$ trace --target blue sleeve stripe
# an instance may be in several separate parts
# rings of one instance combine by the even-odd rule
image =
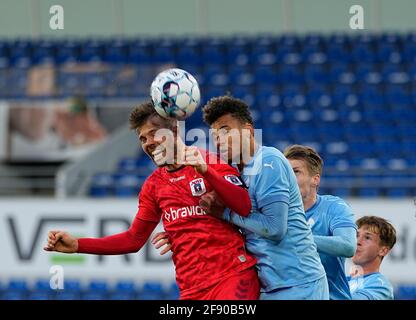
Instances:
[[[341,222],[339,223],[334,224],[336,225],[332,225],[330,226],[330,230],[332,233],[335,229],[340,228],[346,228],[351,227],[357,230],[357,227],[355,223],[349,222]]]
[[[289,197],[285,195],[270,195],[258,201],[258,207],[261,208],[262,208],[274,202],[283,202],[287,204],[289,204]]]

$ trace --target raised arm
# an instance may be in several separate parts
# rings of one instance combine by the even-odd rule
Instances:
[[[251,201],[247,190],[243,182],[239,177],[237,170],[224,163],[218,163],[219,159],[208,156],[204,157],[199,149],[195,147],[186,147],[185,164],[193,166],[209,183],[212,186],[220,200],[224,203],[225,206],[242,216],[248,216],[251,210]],[[216,161],[215,164],[211,164],[210,161]]]
[[[314,240],[317,246],[318,251],[329,255],[343,257],[351,257],[354,255],[356,248],[356,229],[352,227],[345,227],[343,228],[338,228],[333,231],[333,235],[329,236],[322,236],[314,235]]]

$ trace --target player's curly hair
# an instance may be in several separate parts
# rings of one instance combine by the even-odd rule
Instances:
[[[392,249],[396,242],[396,231],[393,225],[385,219],[377,216],[363,216],[356,221],[356,225],[360,228],[364,226],[368,227],[370,231],[377,233],[379,236],[381,245],[386,246],[390,249]]]
[[[253,120],[247,104],[241,100],[228,95],[226,96],[221,96],[210,99],[207,103],[203,108],[203,119],[206,124],[211,125],[218,119],[223,116],[227,114],[231,115],[242,123],[248,123],[253,125]]]
[[[129,120],[130,128],[131,129],[135,130],[139,128],[143,125],[149,120],[153,118],[159,118],[165,128],[171,129],[176,126],[176,119],[169,119],[161,117],[156,111],[151,101],[146,102],[142,103],[135,107],[130,114]]]
[[[323,161],[319,154],[312,148],[308,146],[300,145],[293,145],[285,148],[284,154],[287,159],[302,160],[306,162],[307,167],[310,174],[315,175],[317,174],[322,175]]]

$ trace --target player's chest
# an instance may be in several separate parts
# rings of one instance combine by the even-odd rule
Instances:
[[[157,198],[157,202],[161,209],[173,207],[181,207],[189,205],[195,205],[199,203],[199,198],[208,192],[212,191],[212,186],[200,175],[196,174],[184,174],[166,175],[157,181],[155,193],[155,197]]]
[[[328,236],[331,233],[330,228],[330,224],[325,213],[319,210],[313,210],[315,211],[311,214],[306,213],[306,221],[309,226],[311,229],[313,234],[316,235]]]

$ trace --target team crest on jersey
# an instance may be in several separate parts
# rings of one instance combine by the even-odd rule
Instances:
[[[206,189],[203,178],[199,178],[191,181],[190,184],[191,191],[193,196],[200,196],[206,192]]]
[[[240,185],[244,185],[243,184],[241,180],[238,176],[232,175],[227,175],[223,177],[229,182],[235,185],[242,186]]]

